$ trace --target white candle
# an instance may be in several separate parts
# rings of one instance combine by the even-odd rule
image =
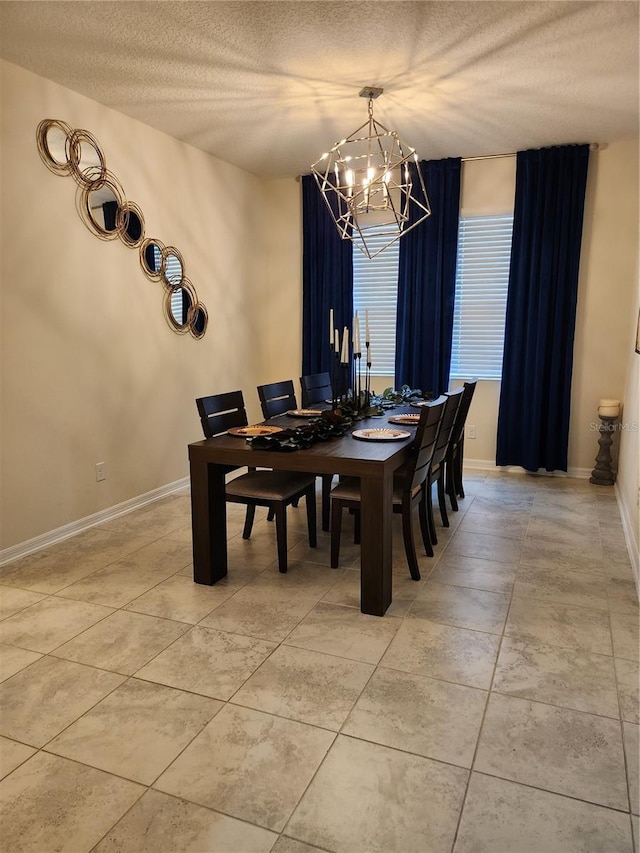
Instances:
[[[334,329],[334,344],[335,352],[336,354],[340,353],[339,333],[338,328]]]
[[[333,345],[334,341],[334,310],[335,309],[331,308],[329,314],[329,336],[330,340],[329,341],[330,345]]]
[[[368,344],[370,343],[370,331],[369,326],[368,309],[366,309],[365,312],[365,343]]]
[[[612,417],[614,418],[618,416],[620,412],[620,400],[615,400],[605,399],[599,401],[598,412],[599,415],[605,417]]]
[[[353,344],[353,349],[354,355],[361,355],[361,350],[360,327],[358,313],[356,312],[354,319]]]
[[[371,367],[372,363],[371,358],[371,348],[370,343],[367,349],[367,367]]]
[[[348,332],[348,328],[345,326],[343,330],[342,350],[341,355],[341,364],[349,364],[349,349]]]

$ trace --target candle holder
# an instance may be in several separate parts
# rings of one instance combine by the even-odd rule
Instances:
[[[611,447],[613,439],[614,424],[617,419],[617,415],[610,416],[604,415],[599,413],[599,417],[602,422],[598,428],[599,436],[598,442],[599,446],[599,451],[595,459],[596,465],[592,472],[589,482],[593,484],[609,486],[614,484],[616,479],[616,475],[612,468]]]

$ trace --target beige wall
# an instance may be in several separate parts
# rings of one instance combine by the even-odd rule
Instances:
[[[640,458],[639,454],[640,424],[640,354],[635,353],[632,339],[628,349],[627,376],[623,398],[624,408],[620,421],[623,428],[619,434],[619,467],[616,488],[623,518],[629,541],[636,579],[636,584],[640,589],[640,564],[639,557],[640,535]],[[636,268],[636,307],[632,314],[634,318],[639,316],[640,308],[640,284]],[[634,330],[633,339],[637,335]]]
[[[598,448],[592,424],[597,419],[598,401],[604,397],[624,400],[630,354],[633,353],[636,327],[638,235],[638,139],[609,145],[591,157],[586,201],[576,327],[569,454],[570,465],[592,469]]]
[[[208,393],[243,387],[253,416],[258,413],[255,385],[277,371],[268,364],[276,351],[268,327],[279,311],[275,293],[299,291],[298,237],[293,238],[291,252],[278,222],[270,230],[275,239],[264,240],[263,202],[273,199],[260,180],[88,99],[11,64],[2,61],[2,135],[1,140],[2,214],[1,446],[0,551],[188,476],[187,443],[202,437],[193,398]],[[146,216],[146,233],[178,248],[184,256],[186,272],[209,311],[209,330],[201,341],[173,333],[164,321],[162,287],[143,276],[136,251],[118,241],[102,242],[89,232],[75,212],[76,187],[71,177],[59,177],[46,170],[36,151],[35,130],[42,118],[58,118],[92,132],[102,145],[109,166]],[[283,193],[294,213],[294,233],[297,226],[297,194],[293,188]],[[95,463],[106,462],[107,480],[96,483]],[[282,280],[269,269],[275,254],[282,258]],[[299,337],[296,298],[289,300],[295,332]],[[296,371],[299,361],[295,343],[288,356]]]

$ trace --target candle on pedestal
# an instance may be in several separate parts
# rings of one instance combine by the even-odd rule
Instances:
[[[610,417],[615,418],[619,416],[620,410],[620,401],[618,400],[604,399],[599,401],[598,411],[599,417]]]
[[[330,347],[334,342],[334,310],[335,309],[331,308],[329,314],[329,339]]]
[[[345,326],[343,330],[342,348],[341,355],[341,364],[349,364],[349,349],[348,332],[348,328]]]
[[[354,355],[361,355],[360,325],[357,311],[354,317],[353,330],[353,349]]]

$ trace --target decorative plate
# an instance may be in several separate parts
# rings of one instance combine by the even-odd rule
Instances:
[[[368,429],[356,430],[352,432],[352,436],[357,439],[373,441],[386,441],[403,440],[411,437],[411,433],[401,430],[386,428],[374,428]]]
[[[322,415],[322,410],[306,409],[287,410],[287,415],[294,417],[306,418],[315,417]]]
[[[400,414],[388,418],[388,422],[396,424],[417,425],[420,419],[420,414]]]
[[[283,428],[282,427],[261,425],[252,425],[254,426],[239,427],[231,428],[227,431],[229,435],[246,438],[248,437],[265,436],[281,432]]]
[[[412,402],[409,404],[413,407],[417,408],[421,408],[429,404],[432,401],[428,401],[424,401]]]

